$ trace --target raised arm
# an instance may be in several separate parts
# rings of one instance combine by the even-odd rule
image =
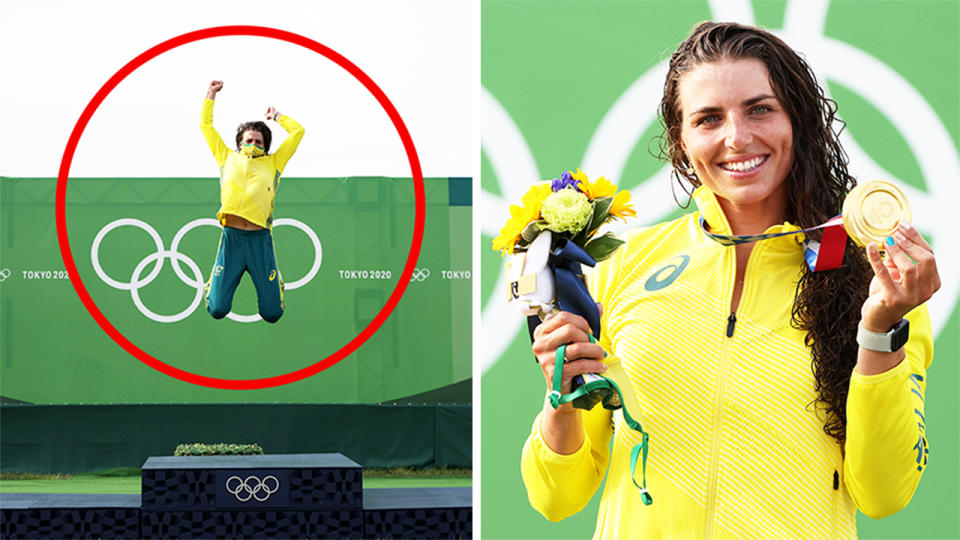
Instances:
[[[857,508],[867,516],[878,520],[902,509],[909,503],[927,465],[928,449],[926,435],[925,406],[926,372],[932,359],[933,339],[926,305],[912,311],[906,318],[910,321],[910,338],[903,350],[906,356],[900,363],[885,372],[868,375],[855,371],[851,378],[846,408],[847,420],[844,468],[844,482]]]
[[[933,356],[933,337],[925,303],[941,285],[932,249],[912,225],[901,223],[898,231],[886,243],[887,259],[882,261],[875,244],[868,245],[868,257],[875,272],[869,296],[862,309],[861,325],[870,332],[885,333],[903,318],[909,319],[909,339],[904,347],[893,352],[871,350],[861,346],[855,371],[851,378],[847,402],[846,455],[844,463],[844,481],[857,507],[865,514],[875,519],[890,515],[905,507],[912,497],[927,463],[928,452],[924,406],[927,371]]]
[[[209,84],[206,95],[206,99],[215,100],[217,94],[223,87],[223,81],[215,80]]]
[[[213,126],[213,115],[214,101],[218,92],[223,88],[223,81],[214,80],[209,84],[203,104],[201,118],[201,123],[200,127],[205,139],[219,166],[222,167],[225,162],[230,151],[222,139]]]
[[[287,132],[288,136],[274,154],[275,163],[278,170],[282,172],[285,166],[296,150],[305,132],[304,128],[298,123],[288,116],[280,114],[273,106],[267,108],[265,116],[267,120],[273,120],[279,123]]]

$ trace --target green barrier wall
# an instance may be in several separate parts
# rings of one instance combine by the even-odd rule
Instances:
[[[347,344],[373,319],[395,287],[409,252],[414,220],[414,185],[409,178],[283,178],[277,193],[274,234],[278,265],[287,285],[285,314],[277,324],[212,319],[198,299],[198,283],[208,280],[221,232],[212,225],[220,198],[217,178],[72,178],[67,185],[66,220],[72,253],[85,287],[106,318],[133,344],[164,363],[199,375],[234,379],[263,378],[287,373],[317,363]],[[386,323],[361,348],[337,364],[305,380],[275,388],[247,391],[217,390],[182,382],[146,366],[114,343],[85,309],[66,275],[57,241],[54,214],[55,178],[0,178],[0,367],[0,393],[7,402],[71,404],[110,403],[377,403],[415,395],[439,395],[445,401],[468,403],[471,373],[471,178],[425,178],[426,198],[425,232],[416,271],[404,297]],[[234,299],[234,314],[257,314],[256,295],[249,277],[244,277]],[[153,274],[157,257],[166,251],[161,269]],[[146,225],[109,226],[135,219]],[[458,390],[456,395],[429,392],[443,388]],[[171,257],[181,266],[183,277],[174,272]],[[93,242],[103,232],[96,255],[92,253]]]
[[[530,508],[519,474],[520,450],[544,398],[544,378],[532,359],[522,317],[504,305],[504,293],[497,285],[503,262],[489,244],[530,182],[557,177],[564,170],[582,166],[589,177],[603,176],[633,192],[639,217],[631,223],[638,226],[669,220],[678,214],[668,184],[660,181],[664,164],[652,156],[660,128],[655,116],[663,85],[662,64],[697,22],[714,18],[756,23],[778,32],[789,29],[787,40],[807,55],[847,122],[844,145],[864,178],[894,179],[910,188],[916,226],[934,245],[944,285],[938,294],[936,354],[928,376],[926,403],[930,464],[908,508],[879,522],[859,515],[859,532],[863,538],[960,538],[960,468],[960,404],[956,387],[960,378],[960,312],[957,308],[959,273],[955,216],[960,193],[960,3],[954,1],[683,1],[591,1],[535,2],[506,0],[481,2],[482,107],[482,256],[483,340],[479,361],[482,365],[482,534],[484,538],[587,538],[594,532],[599,495],[579,514],[554,525]],[[663,442],[651,433],[652,453]]]
[[[119,467],[140,467],[148,456],[171,455],[178,444],[194,442],[258,443],[270,454],[339,452],[366,467],[425,466],[448,467],[471,467],[471,405],[389,405],[225,404],[169,405],[7,405],[2,407],[2,470],[29,472],[84,472]]]

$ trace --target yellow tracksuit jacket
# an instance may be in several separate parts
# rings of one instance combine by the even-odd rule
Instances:
[[[270,228],[273,218],[274,200],[280,176],[288,160],[292,157],[304,135],[304,129],[295,121],[287,115],[282,115],[276,120],[289,134],[275,153],[255,158],[251,158],[229,149],[213,126],[213,114],[214,100],[205,99],[202,106],[201,129],[209,147],[215,157],[220,170],[221,204],[217,217],[221,224],[225,224],[225,215],[230,214],[236,215],[262,227]]]
[[[586,442],[572,455],[557,455],[543,442],[539,415],[522,451],[522,474],[532,506],[554,522],[582,510],[607,473],[594,538],[847,538],[856,536],[855,509],[877,519],[896,512],[909,502],[927,463],[923,396],[932,353],[932,333],[925,305],[912,311],[905,360],[885,373],[868,376],[853,373],[849,388],[845,450],[822,431],[824,422],[811,405],[816,400],[809,348],[804,345],[805,333],[790,327],[796,283],[804,261],[800,234],[758,242],[750,257],[732,337],[727,337],[735,272],[735,252],[703,235],[696,212],[677,220],[629,233],[624,246],[588,276],[591,293],[604,306],[601,341],[611,363],[620,363],[633,387],[640,410],[630,412],[651,436],[646,482],[655,502],[645,507],[630,478],[629,451],[640,439],[625,423],[620,412],[612,413],[599,406],[584,414]],[[701,187],[693,196],[712,231],[729,234],[731,230],[712,192]],[[767,230],[773,232],[798,229],[788,223]]]

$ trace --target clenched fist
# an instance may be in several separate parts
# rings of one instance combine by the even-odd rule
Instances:
[[[206,97],[208,99],[215,99],[216,94],[223,88],[223,81],[215,80],[210,82],[207,90]]]

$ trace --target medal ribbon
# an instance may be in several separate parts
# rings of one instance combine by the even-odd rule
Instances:
[[[809,239],[804,239],[804,257],[811,271],[818,271],[834,269],[842,266],[847,233],[843,226],[843,217],[839,215],[820,225],[796,231],[750,235],[729,235],[713,233],[708,230],[704,217],[700,215],[699,221],[702,231],[713,240],[724,246],[731,246],[755,242],[772,238],[796,234],[805,233],[819,229],[825,229],[820,242]]]
[[[649,436],[644,430],[641,424],[630,415],[625,405],[622,392],[617,384],[611,379],[598,375],[598,379],[580,386],[568,394],[561,394],[562,376],[566,344],[557,348],[555,360],[553,383],[549,398],[549,402],[554,409],[558,408],[560,404],[571,402],[578,398],[596,390],[606,391],[602,403],[603,407],[608,410],[621,409],[626,425],[640,434],[642,440],[631,449],[630,468],[631,478],[635,486],[640,492],[643,505],[651,505],[653,500],[646,487],[646,470],[649,447]],[[641,482],[637,483],[636,472],[638,460],[641,464]],[[597,342],[592,336],[588,335],[591,343]],[[616,400],[614,400],[614,392],[616,392]]]

